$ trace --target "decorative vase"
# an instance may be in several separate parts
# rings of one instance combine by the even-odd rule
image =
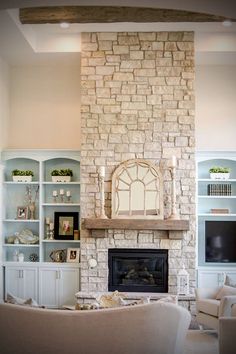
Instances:
[[[18,261],[20,262],[24,262],[24,254],[23,253],[19,253],[18,256]]]
[[[71,176],[52,176],[52,182],[70,182],[71,180]]]
[[[36,219],[35,218],[35,202],[30,202],[32,203],[29,203],[30,218],[32,220]]]
[[[214,180],[226,180],[230,178],[230,173],[210,173],[210,178]]]
[[[15,175],[17,176],[12,176],[13,178],[13,182],[24,182],[28,183],[32,181],[32,178],[31,174],[30,176],[25,176]]]

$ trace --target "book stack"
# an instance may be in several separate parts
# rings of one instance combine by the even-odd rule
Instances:
[[[232,191],[231,184],[225,183],[227,184],[208,184],[208,188],[207,189],[208,195],[213,196],[228,196],[232,195]]]
[[[211,208],[211,213],[216,214],[227,214],[229,213],[229,209],[225,208],[213,208],[212,210]]]

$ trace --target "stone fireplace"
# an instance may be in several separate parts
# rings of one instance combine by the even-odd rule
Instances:
[[[108,253],[110,249],[168,250],[168,292],[175,294],[177,289],[177,274],[184,264],[190,275],[190,288],[192,293],[195,286],[195,147],[194,106],[194,37],[192,32],[126,32],[112,33],[83,33],[82,38],[81,81],[82,91],[81,113],[82,129],[81,168],[81,218],[95,218],[99,211],[98,166],[106,166],[105,185],[105,208],[107,216],[111,217],[111,177],[114,170],[120,163],[130,159],[142,158],[150,161],[161,169],[163,176],[164,200],[164,219],[170,216],[171,188],[171,178],[168,163],[173,154],[177,157],[176,185],[177,195],[177,207],[181,219],[189,221],[190,226],[188,231],[145,230],[132,230],[125,228],[109,229],[103,234],[83,228],[81,235],[81,291],[108,291]],[[88,269],[88,259],[92,257],[97,259],[99,265],[93,269]]]
[[[108,249],[108,269],[109,273],[108,282],[108,290],[113,291],[115,290],[129,292],[164,292],[168,292],[168,250],[146,249]]]

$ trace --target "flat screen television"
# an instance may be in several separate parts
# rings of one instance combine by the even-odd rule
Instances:
[[[236,263],[236,221],[205,221],[205,261],[208,262],[232,263]]]

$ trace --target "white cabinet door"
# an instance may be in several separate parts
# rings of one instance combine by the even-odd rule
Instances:
[[[6,267],[5,276],[6,285],[5,292],[6,296],[8,292],[15,296],[25,299],[31,298],[38,301],[38,268],[14,267]]]
[[[7,293],[9,293],[15,296],[24,298],[23,297],[23,283],[21,279],[21,270],[17,268],[8,268],[8,266],[5,270],[5,298],[7,295]]]
[[[75,293],[79,291],[79,268],[64,268],[56,267],[54,268],[41,268],[39,271],[39,301],[41,305],[48,307],[60,307],[65,304],[70,305],[75,303]]]
[[[75,268],[71,269],[61,269],[60,272],[59,293],[59,306],[66,305],[71,305],[75,304],[75,295],[79,290],[79,270],[78,268]]]
[[[58,288],[59,272],[57,268],[41,268],[43,269],[39,269],[39,304],[47,307],[58,307]]]

